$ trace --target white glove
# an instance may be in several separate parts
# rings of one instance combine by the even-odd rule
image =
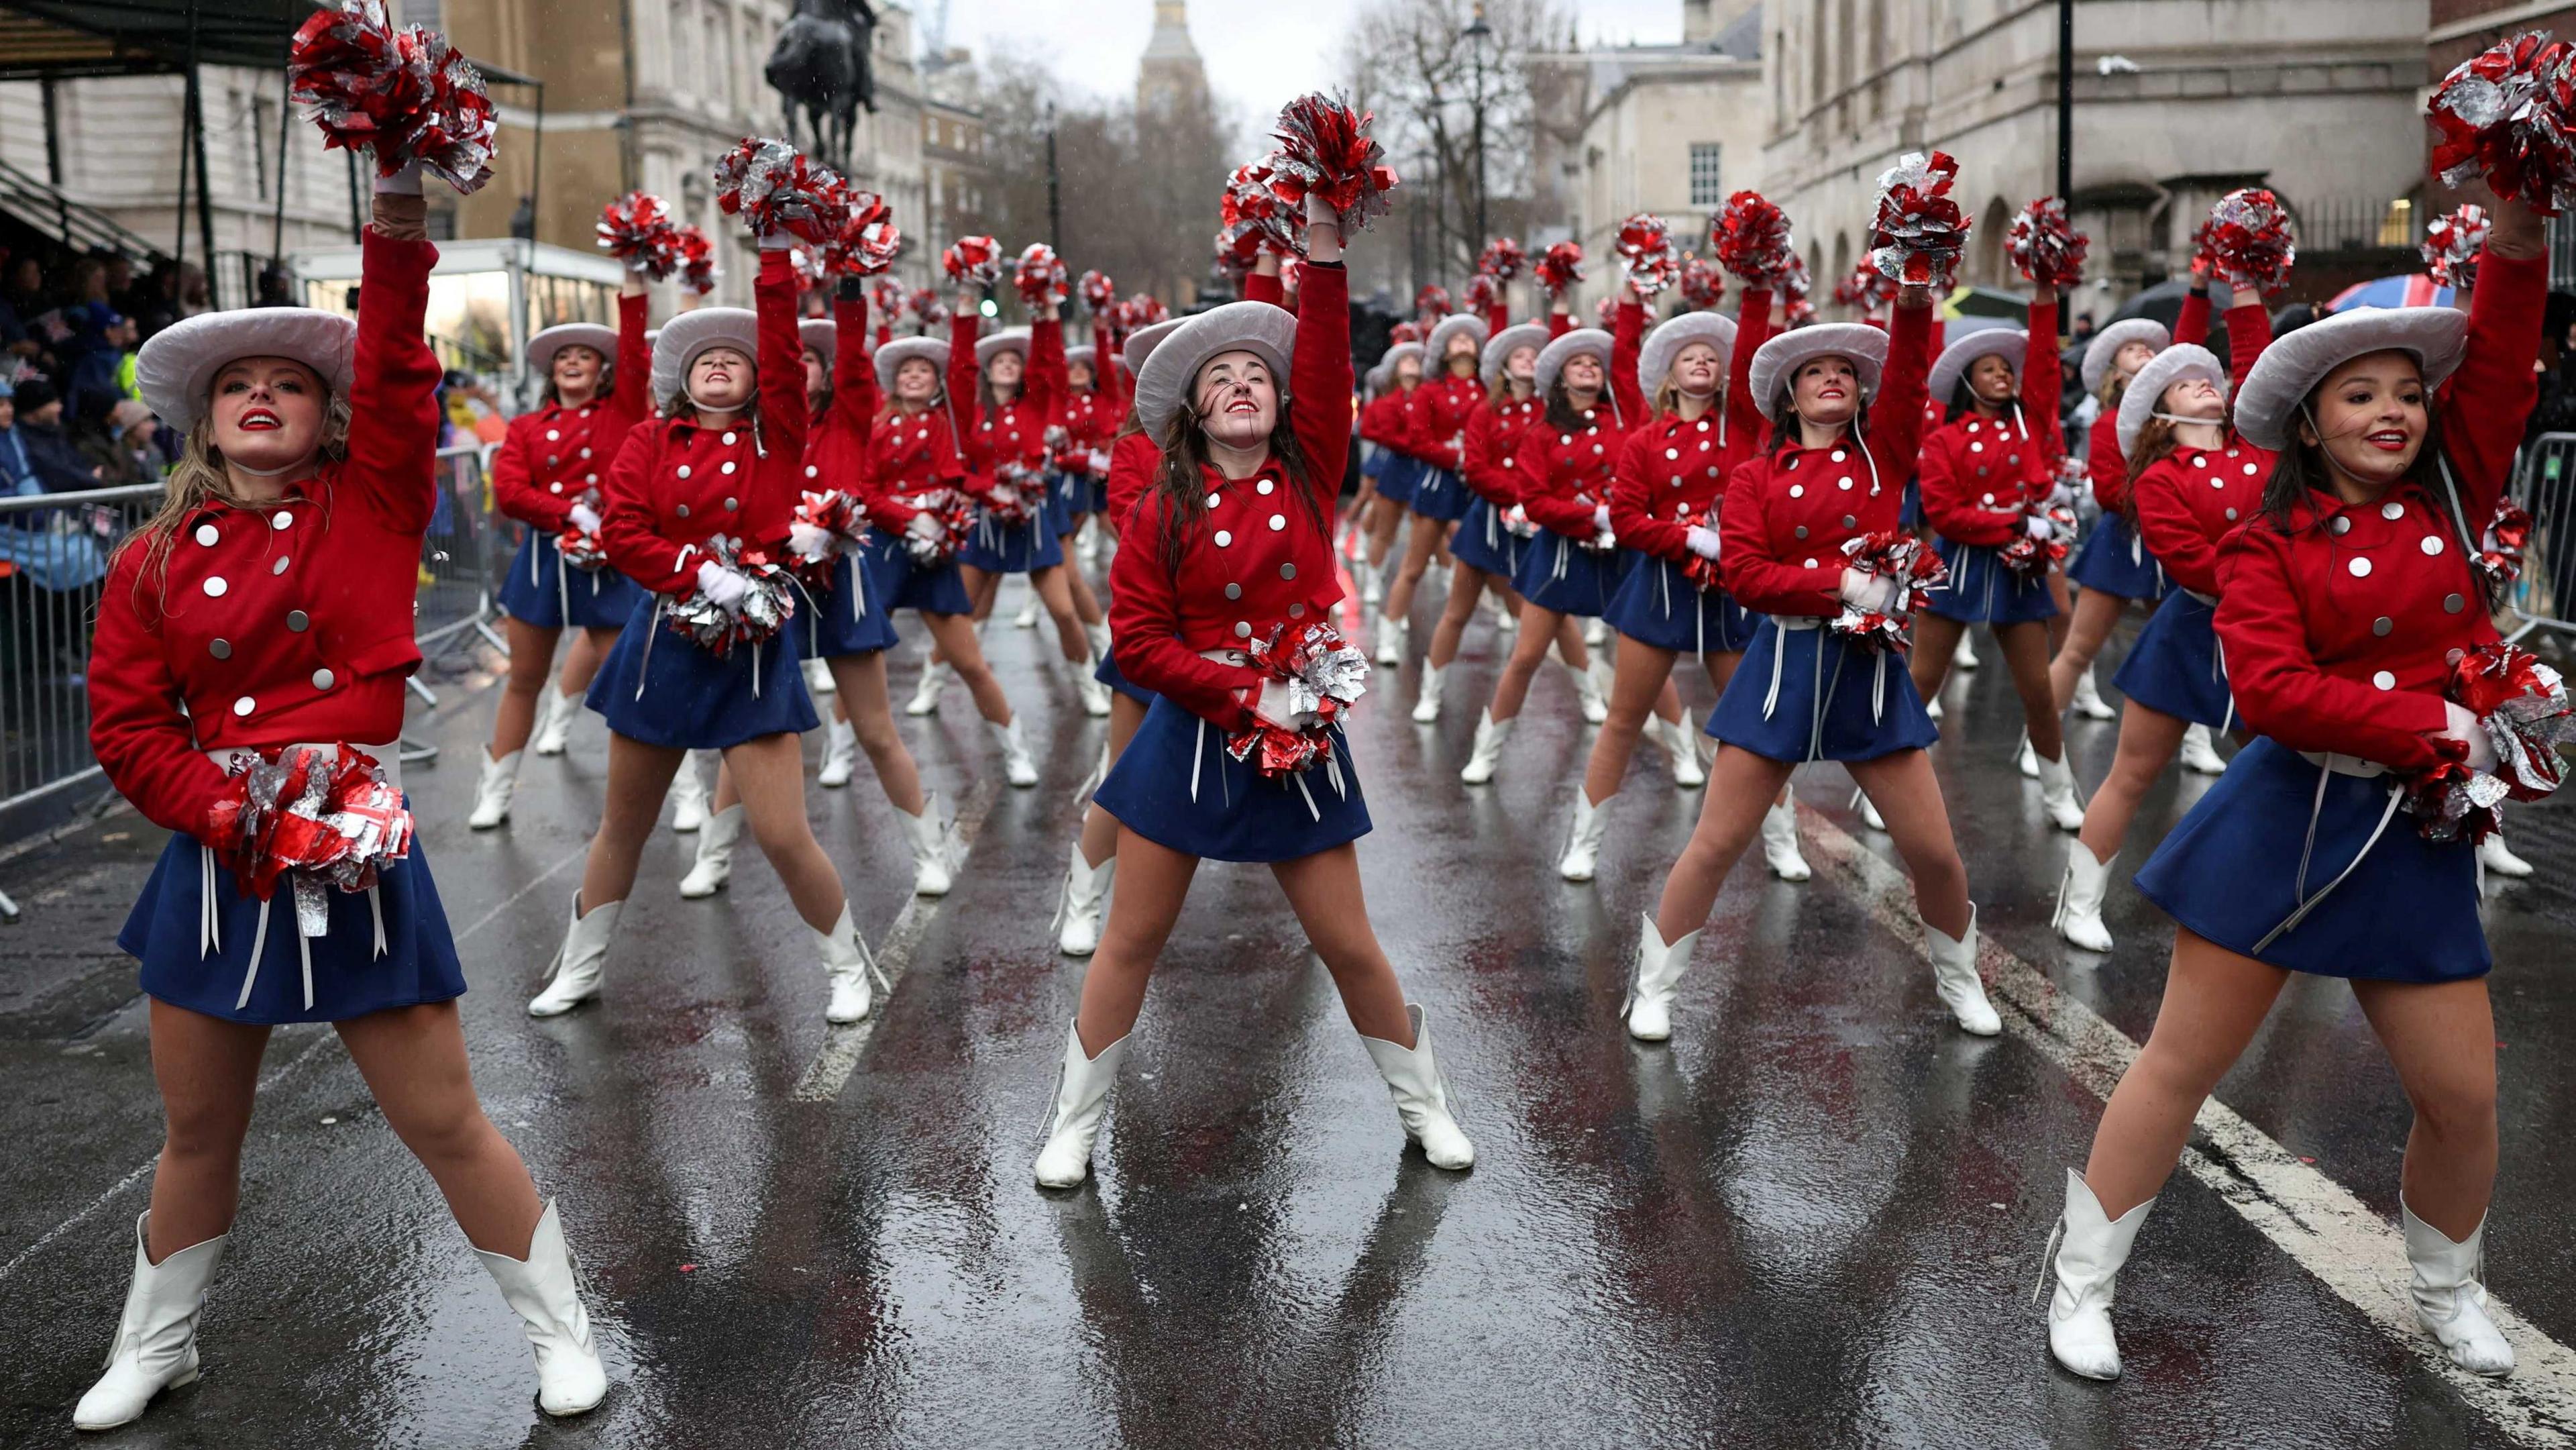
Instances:
[[[418,196],[423,194],[423,164],[416,160],[407,164],[392,176],[379,175],[374,178],[372,190],[377,193]]]
[[[1087,457],[1088,470],[1095,475],[1105,476],[1111,465],[1111,457],[1108,452],[1101,450],[1092,450]]]
[[[991,502],[1005,506],[1016,505],[1019,501],[1019,493],[1015,486],[1007,484],[996,484],[988,496]]]
[[[942,525],[934,515],[925,510],[915,513],[905,526],[905,532],[912,537],[927,542],[937,541],[942,533]]]
[[[2053,488],[2047,501],[2049,507],[2071,507],[2075,504],[2076,495],[2071,485],[2062,479]]]
[[[1847,604],[1868,613],[1894,613],[1898,594],[1898,581],[1885,576],[1871,574],[1856,568],[1846,567],[1840,577],[1838,597]]]
[[[2025,530],[2029,537],[2035,540],[2045,541],[2053,537],[2055,530],[2054,521],[2044,515],[2034,514],[2027,517],[2025,523]]]
[[[601,516],[587,504],[576,502],[568,511],[568,519],[579,531],[596,534],[601,526]]]
[[[750,581],[743,574],[710,561],[700,563],[695,581],[699,593],[727,611],[733,611],[749,593]]]
[[[793,234],[783,231],[762,234],[758,240],[758,248],[763,251],[784,251],[798,245],[798,240]]]
[[[1705,525],[1691,525],[1687,531],[1686,546],[1690,552],[1702,558],[1714,561],[1720,557],[1721,536],[1716,528]]]
[[[1609,511],[1605,505],[1596,505],[1592,519],[1597,533],[1611,533],[1611,523]]]
[[[2468,747],[2467,764],[2473,771],[2493,774],[2501,762],[2492,739],[2479,716],[2456,703],[2445,701],[2446,725],[2440,738],[2463,741]]]
[[[1315,722],[1314,712],[1292,711],[1289,685],[1285,681],[1267,680],[1262,685],[1254,706],[1256,716],[1266,722],[1291,730],[1302,730]]]
[[[809,559],[821,559],[833,551],[834,539],[832,531],[806,522],[793,522],[789,528],[789,549],[798,556]]]

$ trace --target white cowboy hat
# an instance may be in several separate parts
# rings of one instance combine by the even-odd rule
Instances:
[[[2307,397],[2330,372],[2352,358],[2383,350],[2405,351],[2416,356],[2426,390],[2437,389],[2462,362],[2469,314],[2449,307],[2355,308],[2299,328],[2273,341],[2238,387],[2234,415],[2238,431],[2248,442],[2273,451],[2286,451],[2293,443],[2293,422]]]
[[[703,307],[677,315],[662,330],[662,340],[655,349],[652,383],[654,399],[665,400],[682,394],[689,369],[700,354],[717,346],[732,347],[756,363],[758,355],[758,318],[751,309],[728,307]]]
[[[153,336],[142,347],[136,362],[136,384],[140,395],[164,424],[184,436],[203,413],[215,375],[235,360],[257,356],[286,357],[309,367],[334,396],[345,397],[354,384],[355,320],[309,308],[265,308],[206,313],[174,323]]]
[[[976,345],[976,361],[979,369],[988,365],[992,358],[1006,351],[1019,352],[1025,362],[1031,346],[1031,332],[1026,326],[1000,330],[980,338]]]
[[[835,320],[826,318],[801,319],[798,325],[801,346],[804,350],[816,352],[829,363],[836,356],[837,336],[837,324]]]
[[[1395,386],[1394,375],[1398,363],[1408,356],[1420,359],[1425,345],[1417,340],[1391,344],[1369,374],[1369,381],[1373,391],[1382,393]]]
[[[2131,342],[2143,342],[2154,352],[2161,352],[2172,345],[2172,338],[2165,325],[2150,318],[2141,317],[2117,320],[2098,331],[2088,343],[2081,363],[2080,374],[2084,392],[2097,394],[2109,376],[2117,353]]]
[[[1567,362],[1578,355],[1591,354],[1597,356],[1604,368],[1604,393],[1608,392],[1607,369],[1615,345],[1611,334],[1599,328],[1575,328],[1550,341],[1537,358],[1534,368],[1534,382],[1537,393],[1543,398],[1554,385]]]
[[[1425,344],[1426,366],[1444,368],[1450,339],[1461,334],[1471,337],[1480,348],[1487,339],[1489,328],[1485,319],[1472,313],[1451,313],[1434,326]]]
[[[916,358],[928,361],[944,383],[952,349],[946,340],[924,336],[895,339],[877,348],[874,353],[874,363],[881,393],[888,397],[893,395],[896,374],[903,363]]]
[[[1149,436],[1160,439],[1184,403],[1202,368],[1219,354],[1238,350],[1252,352],[1268,366],[1280,394],[1285,398],[1298,318],[1282,309],[1266,302],[1233,302],[1188,318],[1182,327],[1153,349],[1137,379],[1135,403],[1140,423]]]
[[[1067,347],[1065,354],[1065,362],[1068,367],[1079,364],[1097,369],[1097,350],[1095,346],[1086,344]]]
[[[526,358],[529,369],[540,376],[550,375],[552,361],[560,350],[568,346],[588,347],[598,354],[604,363],[613,363],[617,356],[619,337],[615,329],[590,323],[566,323],[545,328],[531,337],[526,346]]]
[[[1932,365],[1927,377],[1927,394],[1934,404],[1946,407],[1966,371],[1978,360],[1989,355],[2002,357],[2018,376],[2024,364],[2029,338],[2028,333],[1999,318],[1962,318],[1954,320],[1948,329],[1949,340]]]
[[[1120,347],[1120,361],[1130,376],[1139,375],[1154,349],[1187,321],[1187,317],[1175,317],[1140,328],[1130,334]]]
[[[1662,323],[1648,333],[1641,347],[1637,375],[1639,390],[1651,398],[1665,380],[1674,359],[1692,342],[1707,342],[1718,354],[1718,380],[1723,386],[1737,334],[1736,323],[1714,312],[1700,311],[1681,314]]]
[[[2207,378],[2225,396],[2227,384],[2224,370],[2216,356],[2203,347],[2189,344],[2167,346],[2141,368],[2124,393],[2114,423],[2121,455],[2124,460],[2134,451],[2139,433],[2154,415],[2165,391],[2174,383],[2196,377]]]
[[[1543,350],[1549,340],[1545,326],[1534,323],[1525,323],[1506,327],[1485,342],[1480,359],[1480,376],[1499,376],[1511,353],[1523,347],[1536,351]]]
[[[1864,406],[1875,397],[1879,387],[1889,343],[1888,331],[1863,323],[1819,323],[1776,334],[1760,345],[1750,363],[1748,383],[1759,413],[1768,421],[1775,421],[1780,385],[1806,363],[1820,357],[1841,356],[1854,364]]]

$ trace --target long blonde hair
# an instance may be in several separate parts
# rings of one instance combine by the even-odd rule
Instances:
[[[156,593],[166,577],[167,557],[185,521],[202,508],[220,504],[251,511],[264,511],[273,505],[242,498],[234,492],[221,454],[213,443],[211,417],[200,416],[185,437],[178,457],[165,478],[166,495],[155,512],[117,546],[115,558],[138,546],[148,551],[135,580],[139,591],[145,575],[154,577]],[[334,394],[325,402],[318,462],[336,463],[345,459],[353,412],[346,398]]]

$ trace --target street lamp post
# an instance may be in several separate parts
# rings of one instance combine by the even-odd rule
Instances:
[[[1486,125],[1487,101],[1484,70],[1486,49],[1492,38],[1492,31],[1486,20],[1483,5],[1480,0],[1474,7],[1472,22],[1463,35],[1470,45],[1473,73],[1473,89],[1471,98],[1475,168],[1475,233],[1469,239],[1469,248],[1472,253],[1482,247],[1490,236],[1486,181]]]
[[[1056,114],[1054,104],[1050,101],[1045,105],[1047,186],[1049,226],[1049,243],[1061,256],[1063,248],[1061,231],[1060,176],[1058,164]]]

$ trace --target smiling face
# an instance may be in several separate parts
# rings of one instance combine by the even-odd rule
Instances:
[[[721,345],[706,348],[691,361],[688,372],[687,392],[697,407],[714,411],[734,411],[746,406],[753,395],[755,384],[752,359],[736,348]]]
[[[1409,390],[1421,381],[1422,365],[1418,355],[1408,354],[1398,359],[1394,367],[1393,375],[1398,388]]]
[[[2120,377],[2133,377],[2154,355],[2154,349],[2144,340],[2132,340],[2123,344],[2115,351],[2112,361],[2114,372]]]
[[[1835,427],[1851,421],[1860,408],[1859,374],[1851,359],[1837,355],[1828,355],[1807,360],[1798,367],[1792,377],[1792,403],[1799,420],[1822,427]]]
[[[1264,445],[1274,430],[1278,416],[1278,393],[1270,369],[1260,357],[1248,350],[1221,352],[1201,367],[1192,385],[1192,406],[1209,441],[1236,449],[1250,449]]]
[[[985,374],[988,381],[997,391],[1008,392],[1016,390],[1022,381],[1025,370],[1025,357],[1017,350],[1005,350],[994,355],[986,365]]]
[[[1077,391],[1088,391],[1095,385],[1096,377],[1093,364],[1087,361],[1069,360],[1066,366],[1066,378],[1069,387]]]
[[[214,444],[226,459],[263,474],[294,468],[311,460],[321,448],[329,394],[315,372],[303,363],[281,357],[257,356],[234,360],[215,375],[210,391],[208,418]]]
[[[2158,400],[2157,411],[2171,416],[2212,423],[2222,422],[2226,414],[2226,400],[2217,385],[2207,377],[2187,377],[2169,385]]]
[[[1669,365],[1668,378],[1678,392],[1696,398],[1714,397],[1720,386],[1722,369],[1717,350],[1707,342],[1692,342],[1681,349]]]
[[[595,391],[605,370],[606,361],[596,349],[583,345],[567,345],[556,352],[550,364],[549,374],[560,396],[587,396]]]
[[[893,392],[897,402],[917,409],[928,405],[935,397],[939,384],[939,372],[932,362],[923,357],[910,357],[900,363],[893,378]]]
[[[2429,429],[2427,394],[2415,356],[2401,351],[2380,351],[2353,358],[2331,371],[2309,398],[2299,429],[2300,441],[2319,446],[2335,471],[2372,489],[2383,489],[2405,474],[2414,463]]]
[[[1474,376],[1481,346],[1471,334],[1460,332],[1451,335],[1446,341],[1443,359],[1445,369],[1450,376],[1463,378]]]
[[[830,361],[814,348],[807,348],[802,353],[803,370],[805,390],[809,397],[819,397],[829,388],[831,375]]]
[[[2000,405],[2010,402],[2014,397],[2016,385],[2015,371],[2011,363],[2000,355],[1990,354],[1976,359],[1968,366],[1965,376],[1972,395],[1979,402],[1991,405]]]
[[[1565,361],[1560,372],[1560,380],[1569,394],[1582,393],[1599,393],[1607,372],[1598,354],[1586,352],[1576,354]]]
[[[1533,380],[1538,349],[1534,346],[1524,345],[1512,349],[1504,358],[1504,371],[1506,378],[1514,382],[1527,383]]]

